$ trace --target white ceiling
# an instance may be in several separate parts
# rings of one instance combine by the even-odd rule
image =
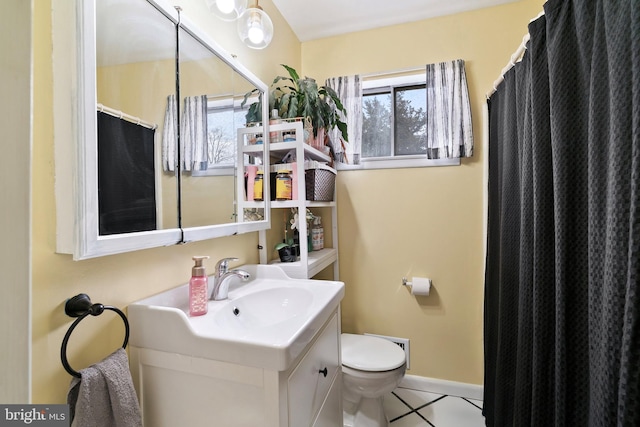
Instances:
[[[518,1],[520,0],[272,0],[277,8],[302,42],[340,34],[409,22]]]

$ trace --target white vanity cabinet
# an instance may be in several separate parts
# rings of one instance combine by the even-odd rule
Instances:
[[[342,426],[342,416],[340,342],[339,307],[307,342],[306,348],[287,370],[281,371],[242,365],[187,355],[130,346],[131,368],[143,415],[143,422],[146,427],[205,426],[261,427]]]

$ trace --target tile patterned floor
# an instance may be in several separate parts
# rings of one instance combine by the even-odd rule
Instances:
[[[485,422],[482,412],[482,401],[403,388],[398,388],[384,398],[384,405],[385,411],[391,422],[390,427],[485,427]]]

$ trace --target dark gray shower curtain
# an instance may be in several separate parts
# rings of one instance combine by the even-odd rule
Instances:
[[[529,25],[530,39],[523,60],[505,74],[505,79],[489,101],[489,217],[485,286],[485,363],[484,410],[487,427],[607,426],[640,426],[640,0],[549,0],[545,6],[545,15]]]
[[[151,231],[157,229],[154,157],[154,130],[103,112],[97,111],[98,185],[99,236],[142,231]]]

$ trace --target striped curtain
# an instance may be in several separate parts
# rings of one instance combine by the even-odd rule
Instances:
[[[181,158],[182,166],[181,170],[185,171],[200,170],[206,170],[208,162],[207,113],[207,95],[187,97],[184,100],[184,108],[180,127],[181,149]]]
[[[452,61],[426,65],[427,109],[427,158],[434,159],[469,157],[473,156],[473,138],[470,105],[464,63],[461,59]]]
[[[338,117],[347,124],[348,143],[342,140],[341,133],[338,128],[333,129],[329,134],[330,139],[333,147],[336,160],[348,164],[359,164],[360,160],[363,118],[362,113],[362,89],[360,75],[349,76],[333,77],[326,80],[325,85],[335,90],[344,106],[347,113],[345,118],[340,112]]]
[[[166,172],[174,172],[177,165],[177,112],[175,95],[173,94],[168,96],[162,135],[162,158],[163,170]]]

